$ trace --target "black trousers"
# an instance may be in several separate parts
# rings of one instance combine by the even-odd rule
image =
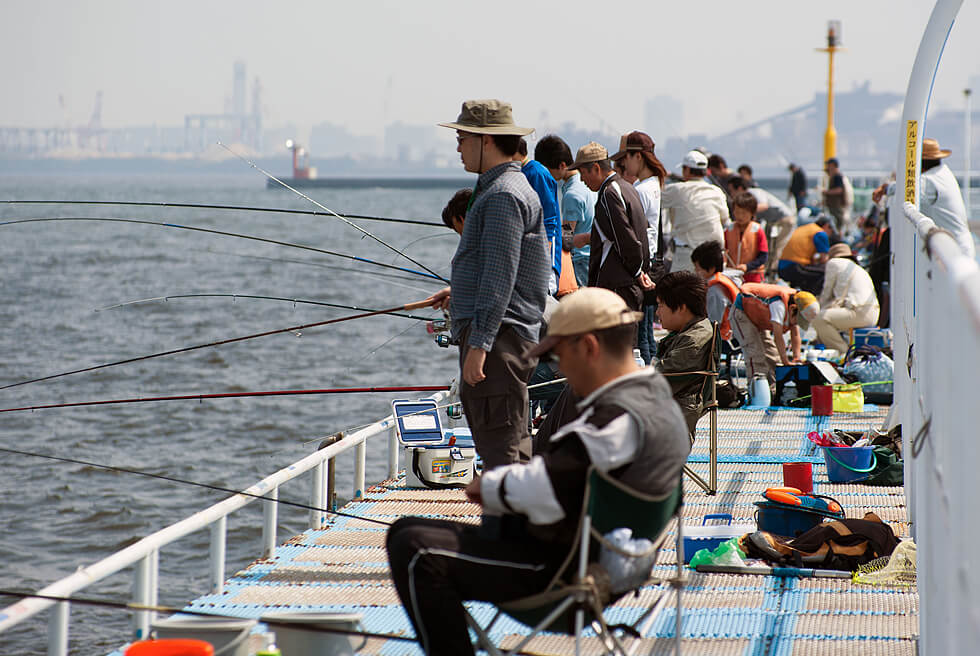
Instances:
[[[792,286],[804,291],[810,292],[819,297],[822,288],[825,275],[824,265],[801,265],[793,261],[790,266],[780,266],[777,274]]]
[[[388,531],[386,545],[393,580],[402,603],[411,620],[422,650],[430,656],[458,656],[474,654],[466,623],[462,601],[472,600],[500,603],[542,592],[559,568],[566,553],[552,545],[529,538],[503,539],[486,537],[480,526],[442,520],[408,517],[397,520]]]

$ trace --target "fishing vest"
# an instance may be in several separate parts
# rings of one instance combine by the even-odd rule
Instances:
[[[671,491],[678,483],[681,471],[690,451],[691,444],[685,420],[665,378],[658,373],[645,376],[637,376],[614,386],[596,400],[595,405],[614,405],[629,413],[640,427],[641,445],[633,461],[614,477],[634,490],[651,495],[659,495]]]
[[[709,289],[713,286],[718,286],[723,290],[730,305],[725,308],[720,324],[720,334],[723,339],[728,340],[732,337],[732,332],[729,315],[731,307],[739,293],[739,288],[731,279],[717,271],[706,283]]]
[[[734,224],[727,228],[724,234],[725,249],[732,263],[736,267],[743,264],[748,264],[759,255],[758,240],[758,234],[761,229],[760,224],[754,220],[746,227],[740,238],[738,232],[738,226]],[[747,270],[745,274],[764,274],[764,262],[763,264],[751,270]]]
[[[813,256],[816,252],[816,247],[813,242],[813,238],[818,232],[822,231],[822,227],[815,223],[811,223],[797,228],[791,235],[780,256],[780,259],[795,262],[804,266],[812,264],[812,260]]]
[[[787,286],[762,283],[744,283],[734,305],[743,311],[757,329],[761,332],[772,328],[769,306],[774,300],[781,300],[784,304],[786,311],[783,322],[783,333],[791,327],[790,299],[797,291]]]

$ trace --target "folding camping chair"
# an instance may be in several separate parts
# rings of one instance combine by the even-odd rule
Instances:
[[[667,377],[673,377],[702,376],[703,380],[701,393],[702,403],[700,417],[709,414],[709,469],[708,482],[686,465],[683,471],[700,487],[709,495],[714,495],[717,491],[717,443],[718,431],[717,416],[718,406],[716,392],[716,384],[719,376],[722,341],[719,323],[712,322],[713,334],[707,362],[707,370],[700,371],[663,373]]]
[[[563,564],[545,590],[539,594],[498,605],[497,613],[484,628],[467,611],[467,622],[477,636],[476,648],[485,650],[493,656],[508,656],[520,652],[541,631],[550,630],[576,635],[576,655],[581,653],[582,632],[587,618],[608,653],[625,655],[634,653],[641,643],[639,638],[647,633],[668,600],[671,586],[675,589],[676,602],[675,653],[680,655],[681,615],[681,590],[683,583],[683,550],[681,522],[682,486],[680,482],[674,490],[657,498],[636,492],[611,477],[592,468],[589,473],[578,536]],[[655,579],[648,576],[646,581],[621,594],[614,595],[600,589],[601,576],[596,578],[597,557],[590,557],[590,548],[595,544],[627,557],[648,558],[655,563],[660,548],[667,542],[669,523],[676,518],[676,552],[678,556],[676,577],[669,579]],[[660,586],[659,594],[632,624],[610,626],[604,618],[603,609],[625,595],[651,583]],[[494,645],[488,634],[503,613],[532,628],[531,632],[507,651]],[[619,549],[603,536],[620,527],[630,528],[634,539],[646,538],[654,545],[645,553],[634,556]],[[624,647],[625,637],[617,636],[616,630],[635,638],[629,651]]]

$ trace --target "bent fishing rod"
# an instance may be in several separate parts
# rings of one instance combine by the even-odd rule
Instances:
[[[0,413],[74,407],[184,400],[195,400],[199,401],[228,398],[239,398],[281,396],[371,393],[429,392],[448,391],[450,386],[442,385],[440,386],[403,386],[338,388],[258,391],[192,394],[152,397],[143,397],[63,403],[0,409]]]
[[[301,210],[295,209],[212,204],[135,201],[77,200],[0,200],[2,204],[33,205],[75,205],[156,207],[194,209],[206,209],[248,211],[268,213],[281,213],[320,216],[333,216],[328,213],[315,210]],[[345,213],[338,215],[349,219],[353,219],[441,227],[445,227],[443,223],[422,220],[361,215]]]
[[[35,217],[37,218],[16,219],[0,222],[0,227],[7,225],[42,222],[106,222],[123,223],[158,226],[238,238],[305,250],[366,263],[381,267],[400,271],[438,280],[447,283],[446,279],[432,272],[424,272],[372,260],[358,256],[332,251],[311,246],[232,232],[179,224],[139,219],[100,217]]]
[[[99,312],[135,305],[159,302],[168,302],[174,299],[209,298],[223,298],[279,301],[292,303],[293,305],[304,304],[357,311],[379,312],[379,310],[351,305],[338,304],[304,299],[258,295],[225,293],[194,293],[192,294],[177,294],[139,299],[122,302],[98,308],[94,311]],[[420,321],[428,321],[432,318],[389,311],[388,315]]]
[[[309,328],[333,324],[358,319],[388,314],[401,311],[409,311],[429,306],[426,301],[418,301],[401,306],[343,317],[285,328],[272,330],[239,337],[230,338],[211,342],[122,360],[83,368],[0,386],[1,390],[59,378],[67,376],[156,358],[211,347],[277,334],[296,332]]]
[[[272,502],[277,504],[305,510],[310,510],[348,518],[355,519],[386,526],[391,526],[390,522],[365,517],[299,502],[294,502],[270,497],[263,495],[216,485],[182,479],[162,474],[157,474],[147,471],[109,465],[78,459],[19,450],[0,446],[0,453],[8,453],[27,457],[31,457],[85,466],[120,473],[136,475],[188,486],[195,487]]]
[[[412,263],[447,283],[448,281],[426,266],[370,232],[286,183],[227,146],[219,140],[217,144],[233,155],[281,186],[287,189],[355,229],[373,240],[405,258]]]

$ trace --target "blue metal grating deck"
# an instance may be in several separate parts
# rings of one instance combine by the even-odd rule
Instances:
[[[806,654],[914,654],[918,628],[918,600],[915,590],[859,586],[848,581],[689,573],[683,597],[683,639],[686,653],[736,654],[742,656]],[[331,520],[322,530],[310,530],[287,541],[271,560],[257,561],[228,580],[224,593],[194,599],[189,608],[233,616],[258,617],[268,610],[362,612],[366,630],[412,636],[412,630],[388,576],[383,527],[344,517]],[[909,534],[903,488],[834,484],[827,482],[822,456],[809,448],[806,432],[831,428],[862,430],[880,425],[886,411],[870,406],[861,414],[813,418],[806,409],[748,409],[719,411],[719,494],[710,497],[688,484],[684,512],[686,523],[695,525],[706,513],[729,512],[738,523],[752,523],[756,502],[762,489],[782,483],[781,462],[809,460],[814,463],[815,492],[838,498],[850,516],[860,517],[868,510],[876,512],[902,536]],[[371,488],[364,499],[347,504],[345,513],[389,521],[409,513],[471,522],[479,521],[479,508],[466,502],[461,491],[412,490],[402,487],[402,481],[388,481]],[[668,607],[645,637],[644,653],[670,653],[674,622],[673,609]],[[567,636],[546,635],[529,643],[527,652],[565,654],[573,652],[573,639]],[[360,653],[386,655],[421,654],[410,642],[370,640]],[[628,621],[641,613],[640,604],[653,590],[622,599],[610,612],[612,621]],[[707,476],[707,429],[699,428],[697,443],[689,462],[695,471]],[[527,630],[510,619],[499,621],[491,635],[507,644]],[[675,565],[675,550],[664,549],[657,567],[665,572]],[[478,620],[488,620],[493,609],[487,604],[473,605]],[[599,653],[598,644],[587,642],[587,653]]]

